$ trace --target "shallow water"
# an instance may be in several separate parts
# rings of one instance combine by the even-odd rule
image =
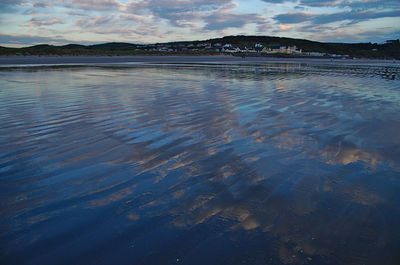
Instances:
[[[256,65],[118,65],[63,67],[3,68],[0,72],[0,263],[5,264],[400,264],[400,93],[399,66],[287,64],[266,63]]]

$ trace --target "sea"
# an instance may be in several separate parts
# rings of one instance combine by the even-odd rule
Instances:
[[[17,65],[0,67],[0,263],[24,265],[69,264],[163,264],[167,265],[282,264],[355,264],[400,264],[400,63],[291,62],[226,63],[216,61],[209,63],[119,63],[52,65]]]

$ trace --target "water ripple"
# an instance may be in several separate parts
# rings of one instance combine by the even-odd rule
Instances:
[[[400,188],[400,112],[399,67],[376,65],[331,65],[267,63],[244,65],[122,65],[70,67],[2,68],[0,72],[0,183],[1,195],[0,222],[1,262],[8,264],[173,264],[227,264],[257,263],[285,264],[397,264],[400,259],[396,246],[400,245],[400,201],[397,195]]]

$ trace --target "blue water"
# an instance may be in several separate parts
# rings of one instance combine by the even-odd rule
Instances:
[[[126,65],[0,68],[0,264],[302,264],[400,264],[400,65],[328,65],[289,63],[267,63],[254,65]]]

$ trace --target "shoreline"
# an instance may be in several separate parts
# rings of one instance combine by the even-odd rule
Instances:
[[[0,56],[0,67],[25,66],[65,65],[105,64],[217,64],[248,64],[271,63],[311,63],[350,64],[366,64],[391,65],[400,66],[400,60],[365,59],[341,59],[319,58],[290,58],[268,57],[248,57],[242,58],[238,56],[224,55],[198,55],[167,55],[163,56],[157,55],[119,56],[16,56]]]

